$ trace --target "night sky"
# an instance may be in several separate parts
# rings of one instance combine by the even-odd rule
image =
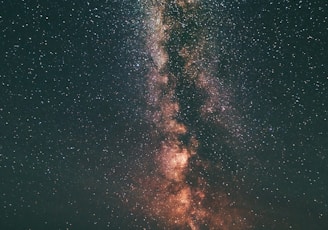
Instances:
[[[323,0],[278,1],[152,0],[55,1],[45,0],[0,1],[0,229],[231,229],[328,229],[328,2]]]

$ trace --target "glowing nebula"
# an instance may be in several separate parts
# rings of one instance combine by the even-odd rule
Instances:
[[[164,0],[142,2],[147,16],[145,22],[148,29],[147,48],[153,61],[147,77],[147,94],[148,114],[149,118],[154,125],[153,136],[160,145],[152,152],[154,166],[149,169],[147,174],[140,173],[134,177],[138,185],[133,188],[134,199],[143,204],[141,208],[135,210],[155,219],[165,228],[192,229],[232,229],[247,229],[249,223],[240,210],[233,206],[233,202],[224,191],[218,191],[206,181],[206,178],[196,171],[203,170],[209,170],[211,163],[198,156],[199,139],[192,131],[199,118],[205,121],[210,116],[214,124],[222,125],[216,114],[223,112],[226,108],[219,102],[225,98],[220,91],[219,82],[215,77],[211,77],[211,71],[207,64],[206,55],[213,42],[206,36],[206,26],[202,21],[202,6],[200,1],[192,0],[182,0],[176,1]]]

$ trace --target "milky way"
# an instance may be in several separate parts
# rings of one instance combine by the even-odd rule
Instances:
[[[228,121],[231,113],[229,103],[229,91],[222,87],[222,82],[212,75],[216,69],[212,50],[216,45],[211,36],[211,28],[207,25],[208,21],[207,14],[200,1],[195,0],[183,1],[145,1],[142,6],[145,10],[145,28],[148,28],[146,46],[152,60],[147,77],[147,86],[146,99],[148,107],[146,115],[152,124],[153,129],[148,131],[152,134],[153,141],[159,144],[153,149],[148,167],[149,173],[137,173],[136,182],[131,191],[132,202],[142,202],[141,208],[134,207],[134,210],[156,220],[164,228],[195,229],[245,229],[251,226],[250,219],[241,208],[237,206],[235,201],[229,197],[230,193],[220,189],[217,181],[211,184],[209,177],[210,171],[214,174],[220,174],[221,168],[220,162],[212,162],[201,156],[207,154],[201,139],[205,139],[210,126],[224,136],[233,136],[236,132]]]
[[[214,0],[138,0],[38,1],[15,0],[0,2],[0,176],[0,229],[115,229],[169,229],[194,230],[219,229],[328,230],[328,225],[328,64],[328,1],[318,0],[278,1]]]

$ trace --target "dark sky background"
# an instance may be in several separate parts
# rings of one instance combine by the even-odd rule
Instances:
[[[143,93],[150,58],[143,46],[146,32],[143,26],[143,11],[135,0],[84,1],[15,1],[0,1],[0,225],[0,229],[135,229],[152,228],[152,221],[135,214],[123,205],[124,189],[129,183],[134,166],[142,159],[153,157],[143,152],[144,146],[149,145],[149,124],[144,115],[146,109]],[[253,211],[264,217],[261,222],[254,225],[259,229],[328,229],[328,120],[328,3],[323,0],[306,1],[206,1],[212,24],[218,26],[215,35],[219,49],[215,51],[219,58],[217,77],[226,82],[232,94],[239,121],[244,128],[244,136],[239,143],[231,147],[234,153],[221,159],[223,165],[235,172],[242,168],[236,175],[244,178],[245,183],[240,186]]]

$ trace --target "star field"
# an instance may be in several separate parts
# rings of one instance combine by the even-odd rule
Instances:
[[[267,1],[155,0],[107,1],[0,1],[0,190],[0,229],[268,229],[326,229],[328,225],[328,158],[327,90],[328,84],[328,32],[327,3],[323,1]]]

